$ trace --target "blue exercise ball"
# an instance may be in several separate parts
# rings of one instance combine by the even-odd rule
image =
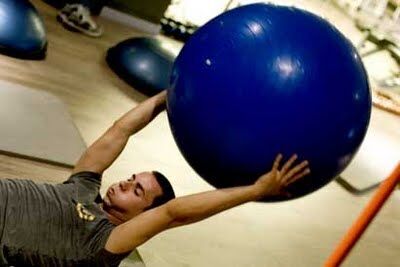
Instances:
[[[363,140],[369,123],[371,108],[371,98],[367,74],[360,58],[350,41],[327,21],[311,13],[297,8],[267,4],[252,4],[227,11],[208,22],[189,39],[178,56],[173,67],[167,105],[168,116],[174,138],[184,157],[197,173],[213,186],[219,188],[251,184],[262,174],[270,170],[274,159],[279,152],[287,158],[296,152],[301,159],[309,160],[311,174],[291,185],[288,190],[292,193],[292,198],[300,197],[320,188],[339,175],[351,161]],[[271,201],[277,199],[267,198],[263,201]]]
[[[47,42],[44,24],[38,13],[32,4],[26,0],[0,0],[0,53],[10,56],[25,59],[44,59],[46,54]]]

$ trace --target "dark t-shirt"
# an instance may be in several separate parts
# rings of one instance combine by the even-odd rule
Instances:
[[[99,206],[100,199],[99,192],[101,178],[100,174],[89,172],[82,172],[71,176],[64,184],[38,184],[28,180],[14,180],[8,179],[0,180],[0,266],[118,266],[121,260],[129,254],[116,255],[106,251],[104,247],[111,232],[115,226],[111,224]]]

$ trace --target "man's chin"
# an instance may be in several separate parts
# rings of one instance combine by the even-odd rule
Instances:
[[[111,202],[109,198],[107,197],[109,196],[105,196],[103,199],[103,209],[106,210],[110,209],[111,207]]]

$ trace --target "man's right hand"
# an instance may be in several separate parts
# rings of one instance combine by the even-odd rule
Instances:
[[[293,165],[297,158],[297,155],[293,155],[280,169],[280,163],[282,159],[282,155],[280,153],[276,158],[273,165],[271,171],[263,175],[255,182],[253,186],[257,193],[259,199],[270,196],[281,196],[290,197],[290,193],[286,190],[287,186],[291,184],[310,173],[310,169],[308,167],[308,161],[303,161],[300,163],[293,166]]]

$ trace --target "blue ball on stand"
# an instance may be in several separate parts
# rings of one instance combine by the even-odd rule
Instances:
[[[42,19],[36,9],[29,1],[1,0],[0,3],[0,53],[9,56],[24,59],[40,60],[45,59],[47,47],[46,30]]]

